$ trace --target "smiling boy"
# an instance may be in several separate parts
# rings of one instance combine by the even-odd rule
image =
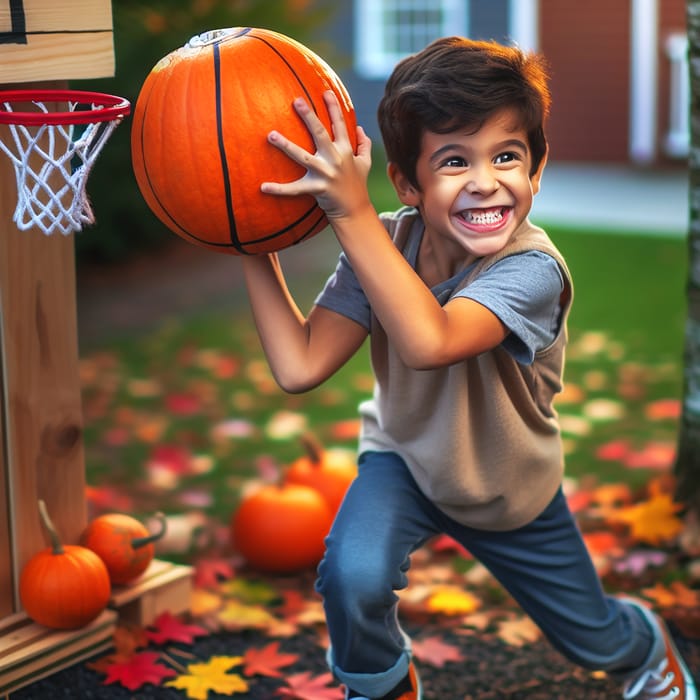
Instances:
[[[273,131],[269,140],[308,171],[293,183],[265,183],[263,191],[276,195],[313,194],[326,213],[343,251],[337,267],[306,317],[288,293],[277,255],[243,258],[244,272],[256,325],[274,377],[286,391],[303,392],[325,381],[355,353],[369,334],[375,387],[372,399],[362,404],[359,471],[333,524],[316,588],[323,596],[331,644],[327,658],[336,677],[347,687],[347,698],[414,700],[422,695],[408,640],[399,624],[396,591],[406,586],[411,553],[437,533],[449,533],[488,568],[563,654],[585,668],[605,670],[623,684],[623,698],[697,698],[693,682],[661,619],[639,603],[605,595],[562,492],[563,456],[553,397],[561,390],[567,317],[574,292],[566,263],[545,233],[527,220],[548,155],[544,130],[550,99],[542,57],[499,45],[454,37],[439,40],[398,64],[387,84],[378,117],[388,158],[388,173],[403,207],[395,213],[377,215],[367,192],[371,142],[359,127],[357,153],[353,153],[338,104],[331,92],[325,97],[334,133],[329,134],[303,99],[294,104],[315,140],[316,152],[312,155]]]

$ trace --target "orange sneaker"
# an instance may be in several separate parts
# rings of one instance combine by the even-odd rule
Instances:
[[[681,700],[698,700],[697,690],[693,678],[682,657],[678,651],[663,619],[641,604],[633,599],[626,598],[624,601],[632,605],[642,613],[649,625],[664,643],[642,672],[624,684],[623,700],[669,700],[677,698]]]
[[[405,678],[391,691],[387,694],[375,700],[421,700],[422,696],[420,680],[416,669],[414,663],[410,663],[409,671]],[[346,700],[373,700],[369,698],[355,694],[350,690],[346,695]]]

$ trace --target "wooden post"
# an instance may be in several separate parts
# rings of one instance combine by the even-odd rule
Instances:
[[[38,228],[20,232],[12,220],[17,200],[16,176],[10,159],[3,153],[0,158],[0,384],[2,391],[0,406],[0,618],[0,697],[57,670],[109,647],[118,616],[113,610],[104,611],[96,621],[78,630],[53,631],[31,622],[23,612],[19,595],[19,579],[23,566],[35,553],[49,546],[38,516],[38,500],[43,498],[63,541],[76,543],[87,519],[77,324],[74,246],[73,236],[46,235]],[[66,83],[13,84],[12,88],[66,88]],[[43,162],[34,154],[30,159],[32,171],[39,172]],[[0,128],[0,139],[11,139],[8,126]]]
[[[0,163],[0,340],[2,353],[4,402],[3,420],[4,432],[3,467],[7,508],[10,517],[9,536],[10,562],[0,560],[0,589],[6,590],[11,586],[8,577],[13,577],[14,609],[19,609],[16,591],[18,573],[29,558],[48,544],[38,518],[37,500],[44,499],[61,536],[67,542],[75,542],[86,523],[86,516],[81,397],[78,368],[77,321],[75,298],[74,242],[72,236],[45,235],[38,229],[19,231],[11,219],[17,200],[14,171],[9,159],[3,153]],[[36,155],[31,164],[36,173],[42,166]],[[45,88],[66,87],[62,84],[41,84]],[[5,535],[2,550],[6,552],[8,543]]]

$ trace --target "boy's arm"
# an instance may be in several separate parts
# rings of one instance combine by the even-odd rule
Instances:
[[[333,127],[334,140],[304,100],[295,101],[295,107],[314,138],[318,152],[312,155],[274,131],[269,136],[271,142],[308,170],[304,177],[292,183],[264,183],[263,191],[279,195],[313,194],[326,213],[337,237],[349,260],[374,312],[406,364],[419,370],[447,365],[478,354],[501,344],[508,331],[495,314],[472,299],[457,298],[442,306],[393,244],[371,203],[366,183],[370,162],[371,141],[358,127],[358,153],[354,154],[336,98],[329,91],[326,102]]]
[[[367,335],[367,330],[359,324],[337,313],[319,306],[314,306],[306,319],[300,311],[287,287],[277,255],[273,254],[268,256],[243,256],[242,261],[245,280],[254,320],[271,370],[277,382],[286,392],[297,393],[309,390],[320,384],[337,371],[361,346]]]

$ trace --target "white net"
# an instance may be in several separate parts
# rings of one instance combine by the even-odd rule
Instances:
[[[17,203],[12,220],[21,231],[36,226],[48,235],[57,231],[65,235],[78,231],[95,220],[86,190],[86,182],[93,164],[110,135],[121,119],[116,119],[84,124],[44,124],[38,125],[8,124],[13,143],[4,143],[0,138],[0,147],[12,160],[17,181]],[[44,104],[38,101],[33,103],[42,112],[49,112]],[[10,102],[2,104],[6,111],[12,111]],[[78,103],[68,105],[71,112]],[[100,106],[92,105],[92,110],[99,110]]]

